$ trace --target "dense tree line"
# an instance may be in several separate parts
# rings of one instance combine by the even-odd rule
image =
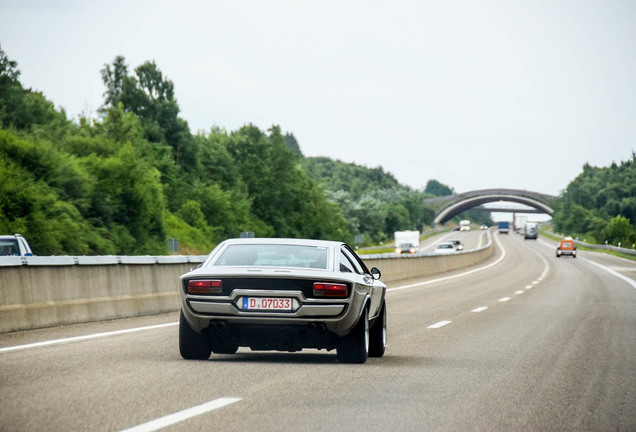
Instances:
[[[585,164],[582,173],[573,180],[559,198],[555,206],[553,221],[556,231],[587,239],[588,242],[619,244],[629,247],[636,242],[636,154],[632,152],[631,159],[618,164],[613,163],[608,167],[595,167]]]
[[[399,229],[420,229],[432,219],[432,210],[422,207],[422,198],[432,195],[405,187],[380,168],[370,169],[351,164],[341,173],[339,162],[329,169],[329,159],[323,159],[321,164],[303,156],[295,137],[275,126],[266,131],[249,124],[232,133],[219,128],[193,135],[179,113],[173,83],[165,77],[154,62],[147,62],[131,71],[122,56],[116,58],[100,71],[106,89],[98,120],[84,117],[71,121],[39,92],[24,88],[20,82],[18,66],[0,48],[0,233],[20,232],[27,237],[36,254],[167,254],[167,239],[179,239],[182,253],[206,253],[219,241],[248,230],[259,236],[304,237],[352,241],[355,234],[364,234],[367,242],[383,240]]]
[[[344,219],[336,204],[330,201],[303,169],[300,154],[287,148],[294,135],[283,135],[276,125],[265,132],[250,124],[232,133],[216,128],[205,134],[192,135],[186,122],[178,117],[179,109],[172,84],[151,61],[130,72],[121,56],[101,71],[107,89],[99,120],[80,118],[77,123],[70,121],[38,92],[23,88],[16,63],[0,52],[0,233],[24,233],[37,254],[159,254],[167,252],[167,238],[178,238],[185,253],[207,253],[218,241],[252,230],[257,236],[303,237],[351,240]]]

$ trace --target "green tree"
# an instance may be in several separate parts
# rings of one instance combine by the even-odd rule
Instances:
[[[37,92],[30,89],[24,89],[19,80],[20,72],[16,61],[10,60],[0,46],[0,127],[13,127],[20,130],[30,129],[34,126],[53,125],[57,128],[65,128],[68,124],[65,113],[56,111],[54,105],[43,96],[41,92]]]
[[[616,245],[620,243],[624,247],[630,247],[636,240],[636,231],[630,223],[630,220],[620,215],[611,219],[605,228],[605,232],[607,239],[610,244]]]
[[[439,181],[432,179],[427,182],[425,189],[425,192],[432,195],[437,196],[445,196],[452,195],[456,192],[452,188],[439,182]]]

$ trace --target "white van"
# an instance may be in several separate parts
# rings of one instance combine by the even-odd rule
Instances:
[[[536,223],[527,223],[525,224],[524,233],[524,238],[525,240],[530,239],[535,239],[535,241],[538,237],[538,224]]]

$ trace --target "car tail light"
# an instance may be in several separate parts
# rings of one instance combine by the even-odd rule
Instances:
[[[323,283],[315,282],[313,288],[313,294],[318,297],[346,298],[348,294],[348,290],[347,285],[343,284],[331,283]]]
[[[188,294],[210,294],[221,293],[222,289],[222,280],[189,280],[187,290]]]

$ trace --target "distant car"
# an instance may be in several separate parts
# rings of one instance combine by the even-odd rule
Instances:
[[[486,230],[488,229],[488,225],[484,224],[483,223],[480,227],[481,230]]]
[[[451,242],[454,246],[457,251],[459,251],[463,250],[463,245],[460,240],[452,240],[448,241]]]
[[[434,253],[439,254],[452,254],[457,252],[457,250],[455,246],[452,242],[442,242],[438,243],[434,251]]]
[[[32,256],[33,254],[28,243],[21,234],[15,234],[13,235],[0,235],[0,256]]]
[[[556,251],[556,257],[558,258],[562,256],[571,256],[576,259],[577,251],[574,241],[570,239],[566,239],[560,241]]]
[[[395,253],[400,254],[404,253],[408,253],[413,254],[417,252],[417,247],[409,243],[405,243],[407,244],[402,244],[398,246],[395,250]]]
[[[226,240],[217,246],[202,265],[180,277],[181,310],[179,332],[179,350],[184,359],[206,359],[213,353],[234,354],[240,346],[256,350],[299,351],[305,348],[336,350],[339,361],[346,363],[364,363],[368,357],[383,357],[386,345],[386,285],[380,281],[380,271],[376,268],[368,270],[363,261],[344,242],[292,239],[243,238]]]

